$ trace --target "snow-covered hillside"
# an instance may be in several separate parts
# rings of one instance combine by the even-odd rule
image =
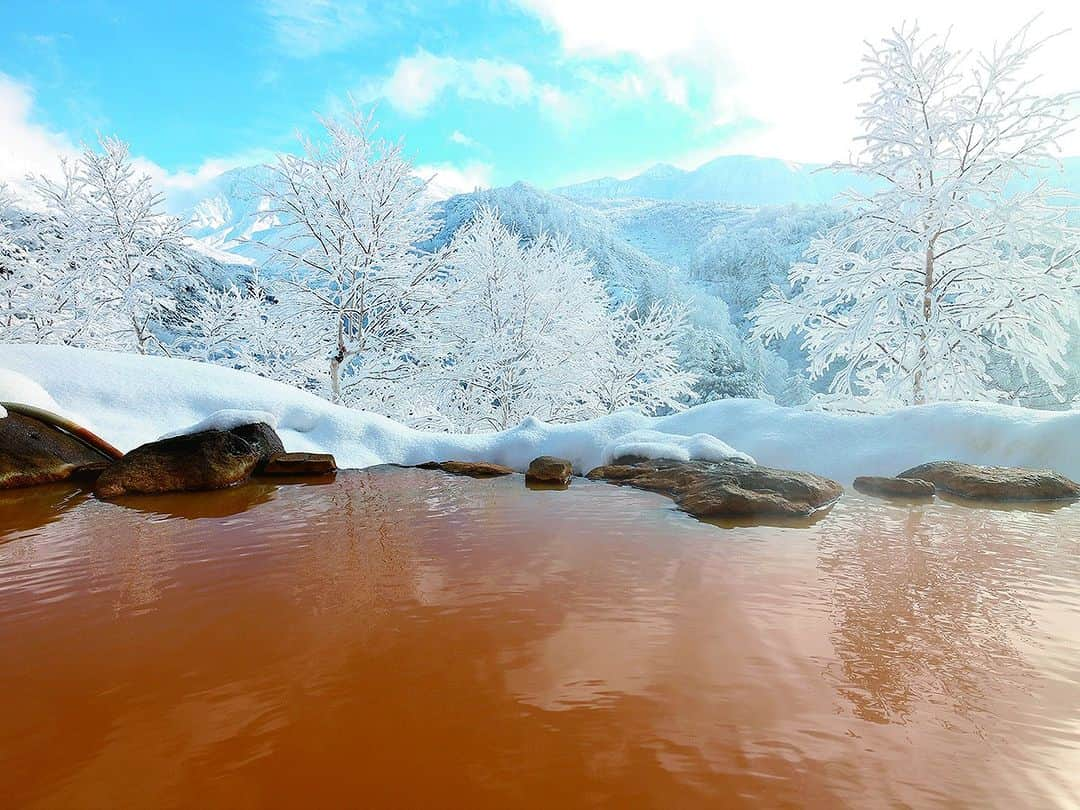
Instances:
[[[229,409],[271,413],[287,450],[333,452],[343,467],[361,467],[384,463],[416,464],[429,460],[489,460],[523,470],[536,455],[551,454],[569,458],[580,473],[608,460],[618,447],[647,440],[657,453],[681,453],[688,444],[685,437],[699,437],[691,444],[710,453],[723,452],[723,443],[750,455],[762,464],[819,473],[847,483],[860,474],[891,474],[924,461],[951,458],[970,462],[1054,468],[1071,477],[1080,479],[1080,411],[1053,413],[986,404],[948,403],[901,409],[880,415],[852,415],[785,408],[760,400],[730,399],[697,407],[675,415],[651,418],[627,411],[575,424],[553,425],[529,418],[514,428],[497,433],[451,434],[412,430],[376,414],[344,408],[282,384],[218,366],[166,358],[40,345],[0,345],[0,401],[27,400],[58,409],[124,450],[197,423],[216,412]]]
[[[687,361],[697,365],[721,343],[723,354],[764,381],[765,389],[783,402],[802,401],[809,389],[801,381],[794,394],[786,387],[793,373],[805,368],[805,357],[796,337],[765,351],[758,346],[750,353],[743,344],[748,326],[745,316],[771,284],[785,285],[790,266],[801,258],[812,237],[836,221],[839,209],[826,203],[847,186],[863,187],[854,175],[817,171],[820,167],[765,158],[722,157],[689,172],[661,165],[626,181],[602,179],[548,192],[523,183],[456,196],[437,204],[443,228],[428,247],[446,244],[481,204],[493,205],[507,224],[529,238],[543,232],[563,234],[593,261],[597,273],[615,298],[674,299],[691,302],[691,322],[709,334],[688,339],[700,353]],[[227,172],[215,180],[209,196],[188,201],[189,232],[216,252],[237,255],[240,261],[260,261],[265,277],[273,277],[276,270],[252,239],[274,242],[277,226],[259,189],[266,175],[256,167]],[[1080,159],[1067,159],[1064,174],[1049,177],[1051,183],[1080,191]]]
[[[542,232],[566,235],[575,246],[585,251],[595,265],[597,274],[614,292],[632,294],[642,289],[665,288],[680,269],[655,258],[623,238],[603,211],[592,206],[582,205],[523,183],[516,183],[511,186],[455,196],[440,205],[443,228],[433,241],[434,247],[448,243],[456,231],[469,220],[480,205],[488,205],[498,210],[503,221],[527,237],[534,237]]]

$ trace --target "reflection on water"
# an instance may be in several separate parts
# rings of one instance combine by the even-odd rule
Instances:
[[[257,505],[269,501],[277,490],[277,485],[261,481],[254,481],[242,486],[210,492],[191,492],[179,497],[173,494],[129,495],[115,499],[112,503],[156,517],[167,518],[184,518],[190,520],[227,517],[251,510]]]
[[[520,477],[477,481],[414,469],[343,473],[326,486],[254,485],[222,493],[139,500],[139,511],[82,497],[60,487],[35,490],[14,509],[0,510],[0,794],[4,807],[505,806],[1072,806],[1080,801],[1080,505],[1052,512],[973,509],[946,503],[893,505],[856,496],[843,499],[825,520],[787,527],[716,528],[678,513],[663,496],[576,480],[567,491],[527,490]]]
[[[62,483],[12,490],[0,490],[0,544],[16,532],[35,529],[58,519],[65,512],[85,500],[87,496],[86,492]]]

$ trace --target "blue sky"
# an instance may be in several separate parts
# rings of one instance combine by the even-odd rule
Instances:
[[[0,31],[0,162],[0,176],[16,173],[99,133],[120,135],[173,185],[192,186],[227,167],[260,161],[273,152],[294,147],[296,130],[313,127],[313,111],[333,110],[351,95],[363,104],[375,104],[383,133],[404,138],[414,162],[441,172],[450,186],[500,185],[522,179],[544,187],[607,174],[628,175],[661,160],[691,166],[724,152],[747,152],[807,161],[841,158],[855,131],[856,89],[842,81],[856,69],[863,39],[881,37],[899,20],[861,3],[836,2],[835,7],[778,4],[733,10],[687,0],[645,4],[627,0],[494,0],[383,3],[372,0],[241,0],[176,4],[125,0],[0,0],[6,25]],[[922,13],[943,25],[975,20],[966,30],[979,45],[1009,31],[1023,17],[968,14],[983,3],[923,3]],[[1048,11],[1049,30],[1080,22],[1068,4]],[[1050,72],[1076,75],[1075,38]]]

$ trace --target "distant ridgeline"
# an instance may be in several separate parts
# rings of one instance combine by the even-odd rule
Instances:
[[[690,302],[692,328],[685,345],[686,364],[703,376],[701,384],[710,396],[772,395],[785,404],[796,404],[826,386],[823,380],[811,386],[800,378],[806,361],[796,339],[768,349],[746,343],[746,313],[771,284],[786,285],[787,271],[802,255],[813,236],[836,222],[840,212],[830,203],[845,190],[872,191],[874,186],[862,176],[769,158],[726,155],[688,172],[662,163],[630,179],[601,178],[545,192],[525,183],[455,196],[439,204],[443,228],[428,247],[445,245],[480,204],[496,206],[503,220],[528,239],[542,232],[562,234],[591,257],[597,273],[615,298],[674,299]],[[259,261],[264,258],[252,239],[273,241],[278,226],[258,188],[265,176],[257,167],[229,171],[215,180],[209,196],[183,201],[182,215],[190,219],[189,232],[212,249]],[[1063,160],[1063,170],[1043,178],[1053,187],[1080,194],[1080,157]],[[1061,407],[1048,391],[1025,389],[1018,379],[1014,385],[1024,403],[1038,407]],[[1071,351],[1070,396],[1080,395],[1080,340],[1077,336]],[[1003,364],[994,372],[1009,381],[1011,371]],[[264,275],[273,276],[275,267],[263,265]]]

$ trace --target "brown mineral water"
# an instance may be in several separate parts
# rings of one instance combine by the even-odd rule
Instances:
[[[824,518],[810,525],[720,527],[696,522],[659,496],[578,480],[566,492],[526,490],[519,476],[479,482],[421,470],[351,472],[320,486],[253,484],[229,491],[103,503],[61,486],[0,495],[0,806],[65,808],[262,807],[1067,807],[1080,805],[1080,506],[1005,510],[946,503],[895,504],[848,495]]]

